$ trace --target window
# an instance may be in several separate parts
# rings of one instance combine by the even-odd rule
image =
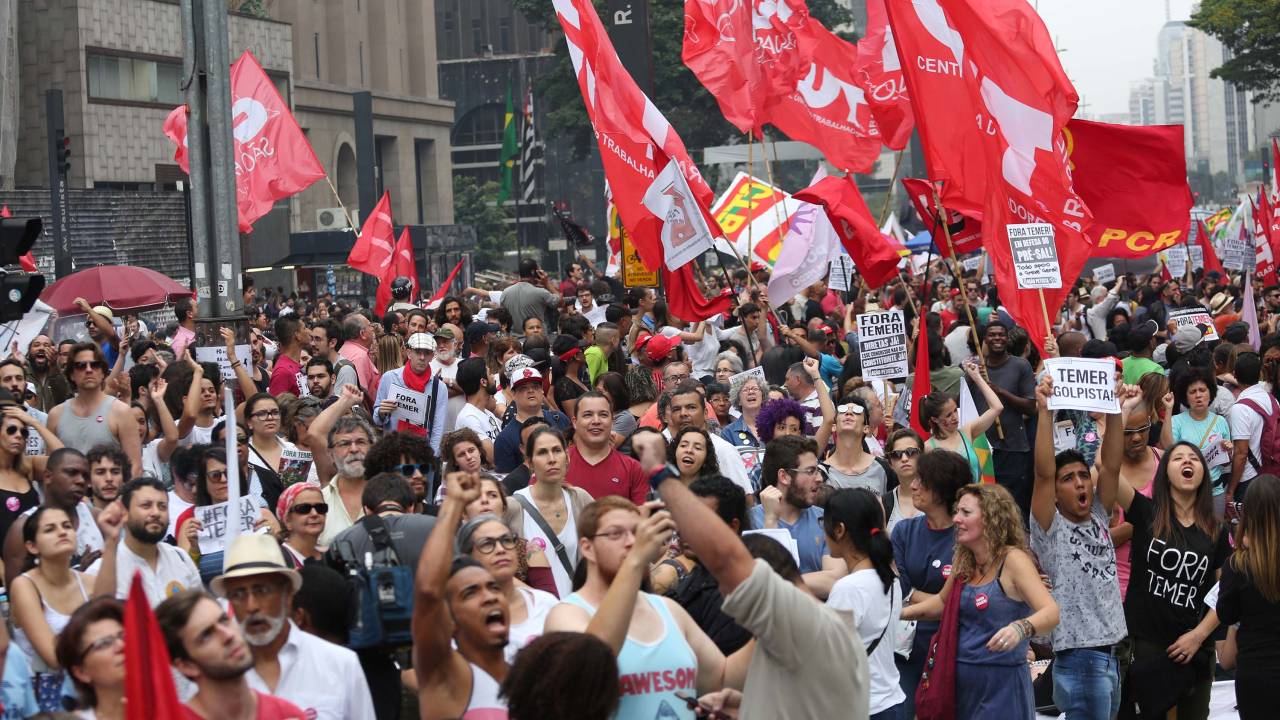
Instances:
[[[495,103],[478,107],[469,112],[455,124],[453,143],[455,147],[478,145],[501,144],[505,111],[503,105]]]
[[[313,38],[315,70],[315,76],[318,81],[321,77],[320,72],[320,40],[319,33],[314,33]]]
[[[471,22],[472,40],[473,47],[472,51],[474,55],[479,56],[483,53],[485,42],[485,34],[482,20],[479,18],[473,18]]]
[[[174,105],[182,103],[181,85],[181,63],[89,53],[87,58],[89,94],[91,99],[113,100]]]
[[[512,51],[512,19],[509,17],[503,17],[498,19],[498,45],[497,50],[502,53],[508,53]]]

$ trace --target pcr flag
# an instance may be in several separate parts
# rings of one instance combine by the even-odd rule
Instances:
[[[897,267],[901,257],[898,251],[900,247],[895,241],[881,233],[863,199],[852,176],[840,177],[833,176],[825,178],[794,195],[797,200],[822,206],[843,246],[852,258],[861,276],[869,288],[879,288],[898,274]]]
[[[557,0],[555,7],[584,102],[599,144],[604,171],[623,225],[645,267],[658,268],[668,289],[667,299],[671,313],[686,321],[701,320],[721,313],[728,307],[729,298],[722,297],[709,301],[699,291],[688,263],[673,272],[665,267],[662,235],[669,218],[656,216],[644,202],[645,195],[658,183],[658,175],[673,163],[691,194],[680,198],[686,212],[701,214],[701,223],[714,227],[707,210],[713,195],[674,129],[636,84],[624,68],[590,0]]]
[[[390,206],[389,191],[384,191],[384,194],[364,224],[347,259],[347,264],[354,269],[379,278],[384,276],[393,259],[395,239]]]

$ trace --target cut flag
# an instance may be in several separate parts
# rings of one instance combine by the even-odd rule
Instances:
[[[140,572],[135,572],[131,582],[124,613],[124,657],[125,670],[124,707],[127,720],[153,720],[157,718],[180,718],[185,716],[185,709],[177,697],[167,646],[144,589]]]
[[[624,69],[591,0],[557,0],[555,7],[584,102],[597,139],[605,173],[621,222],[644,266],[660,270],[670,312],[684,321],[697,321],[716,315],[728,308],[730,297],[706,300],[694,280],[692,264],[685,264],[676,271],[669,270],[664,261],[663,232],[671,238],[677,218],[656,216],[644,203],[644,198],[669,162],[673,162],[690,194],[680,198],[684,211],[701,214],[700,220],[710,228],[716,228],[708,210],[713,194],[688,154],[677,133]]]
[[[938,223],[940,215],[936,204],[932,185],[926,180],[911,178],[903,178],[902,183],[916,211],[918,217],[932,237],[933,244],[943,257],[952,257],[951,248],[959,255],[982,249],[982,222],[950,209],[946,210],[946,229],[942,228]],[[951,247],[947,246],[946,232],[950,233]]]
[[[384,275],[380,279],[375,299],[375,307],[384,312],[391,302],[391,285],[397,277],[403,276],[409,278],[411,282],[411,298],[418,298],[418,284],[413,247],[409,234],[409,230],[406,225],[402,230],[395,246],[391,261],[388,265]]]
[[[1202,249],[1203,263],[1203,269],[1206,274],[1212,271],[1216,271],[1225,277],[1227,274],[1218,257],[1216,251],[1203,221],[1197,220],[1196,244]]]
[[[898,244],[889,237],[881,233],[857,187],[852,175],[843,177],[827,177],[794,195],[795,199],[823,207],[830,222],[845,249],[853,259],[859,273],[869,288],[879,288],[898,275],[897,267],[901,257]]]
[[[393,259],[395,240],[390,204],[389,191],[385,191],[383,196],[365,221],[347,259],[347,264],[352,268],[381,279],[385,274]]]
[[[464,265],[465,258],[458,262],[447,277],[445,281],[432,297],[427,307],[434,310],[439,304],[447,294],[456,277]]]
[[[884,145],[894,150],[902,150],[909,141],[914,124],[910,100],[885,6],[885,0],[868,0],[866,4],[867,22],[866,33],[857,43],[856,79],[874,118]]]

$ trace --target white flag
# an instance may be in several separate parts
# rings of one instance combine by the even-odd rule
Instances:
[[[676,161],[669,161],[650,186],[641,201],[647,209],[663,222],[661,237],[663,244],[665,262],[669,270],[674,271],[711,249],[714,237],[686,180]]]

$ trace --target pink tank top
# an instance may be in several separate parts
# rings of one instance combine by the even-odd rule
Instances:
[[[1116,548],[1116,564],[1122,602],[1126,596],[1131,567],[1130,558],[1131,540]],[[1137,491],[1148,498],[1152,497],[1154,474],[1152,479],[1142,488]],[[1125,522],[1125,512],[1117,507],[1117,522]],[[1161,453],[1154,448],[1150,448],[1158,461]]]

